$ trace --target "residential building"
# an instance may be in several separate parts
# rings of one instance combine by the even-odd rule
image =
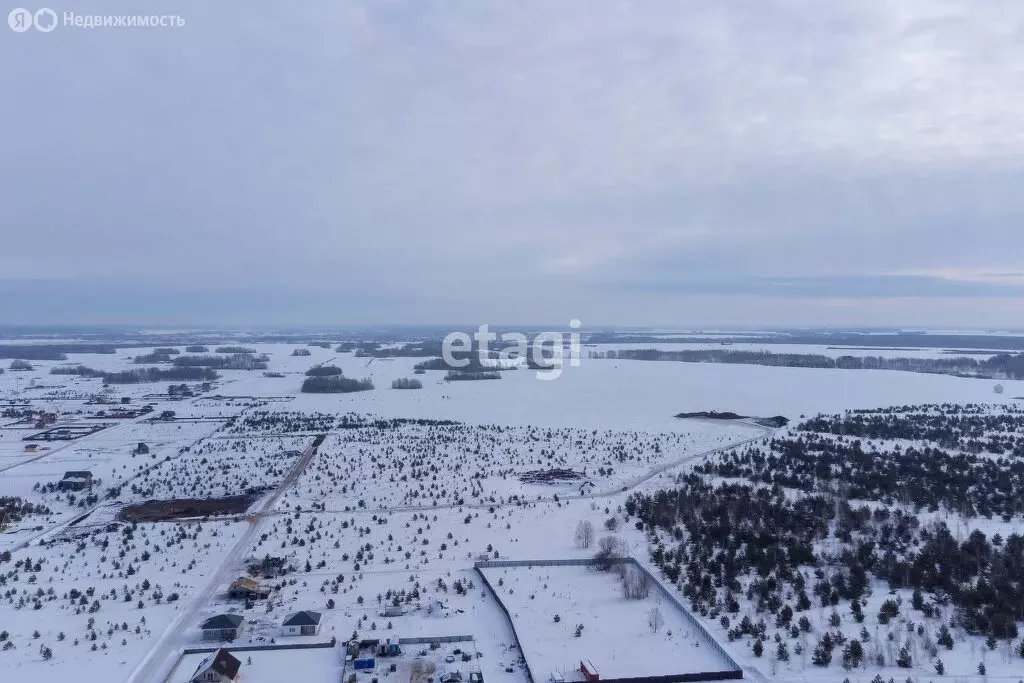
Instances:
[[[190,683],[230,683],[237,680],[241,662],[226,649],[222,648],[202,661],[190,680]]]
[[[200,627],[203,633],[203,640],[212,641],[230,641],[237,638],[241,629],[243,619],[241,615],[233,614],[221,614],[207,619]]]
[[[93,486],[93,474],[89,471],[66,471],[62,479],[58,484],[59,490],[81,490]]]
[[[287,617],[282,624],[282,635],[287,636],[310,635],[316,635],[319,631],[321,623],[321,613],[313,611],[305,610],[293,614]]]

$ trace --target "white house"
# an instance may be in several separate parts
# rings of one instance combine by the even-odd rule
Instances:
[[[227,649],[222,648],[204,659],[197,668],[189,683],[230,683],[236,680],[241,663],[237,658],[230,654]]]
[[[282,636],[316,635],[319,631],[321,623],[321,613],[312,611],[305,610],[293,614],[287,617],[282,624]]]

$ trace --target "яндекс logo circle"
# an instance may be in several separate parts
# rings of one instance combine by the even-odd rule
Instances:
[[[15,8],[9,13],[8,22],[11,29],[16,32],[24,32],[29,30],[33,25],[33,14],[29,10],[22,8]]]

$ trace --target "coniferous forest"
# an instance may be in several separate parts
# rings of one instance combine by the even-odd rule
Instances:
[[[678,477],[673,488],[629,496],[624,511],[651,540],[651,559],[668,581],[676,584],[699,614],[722,625],[729,640],[747,639],[755,654],[770,643],[780,661],[811,638],[811,663],[826,667],[834,655],[848,670],[869,660],[907,666],[916,658],[941,662],[941,652],[968,636],[985,636],[993,649],[1001,641],[1024,656],[1024,642],[1015,642],[1024,619],[1024,536],[1013,531],[984,533],[972,519],[1012,525],[1024,516],[1024,460],[1020,440],[1024,432],[1024,412],[1014,407],[926,405],[811,417],[780,436],[717,456]],[[830,629],[815,628],[806,614],[815,609],[831,610]],[[863,624],[862,638],[852,638],[839,624]],[[910,634],[893,634],[898,621]]]

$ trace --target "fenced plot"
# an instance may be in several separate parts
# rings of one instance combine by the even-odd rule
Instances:
[[[740,679],[741,669],[641,567],[632,561],[619,563],[602,572],[592,565],[578,562],[555,564],[481,563],[478,568],[508,612],[535,683],[553,680],[584,680],[584,674],[600,676],[600,680],[657,679],[664,681]]]

